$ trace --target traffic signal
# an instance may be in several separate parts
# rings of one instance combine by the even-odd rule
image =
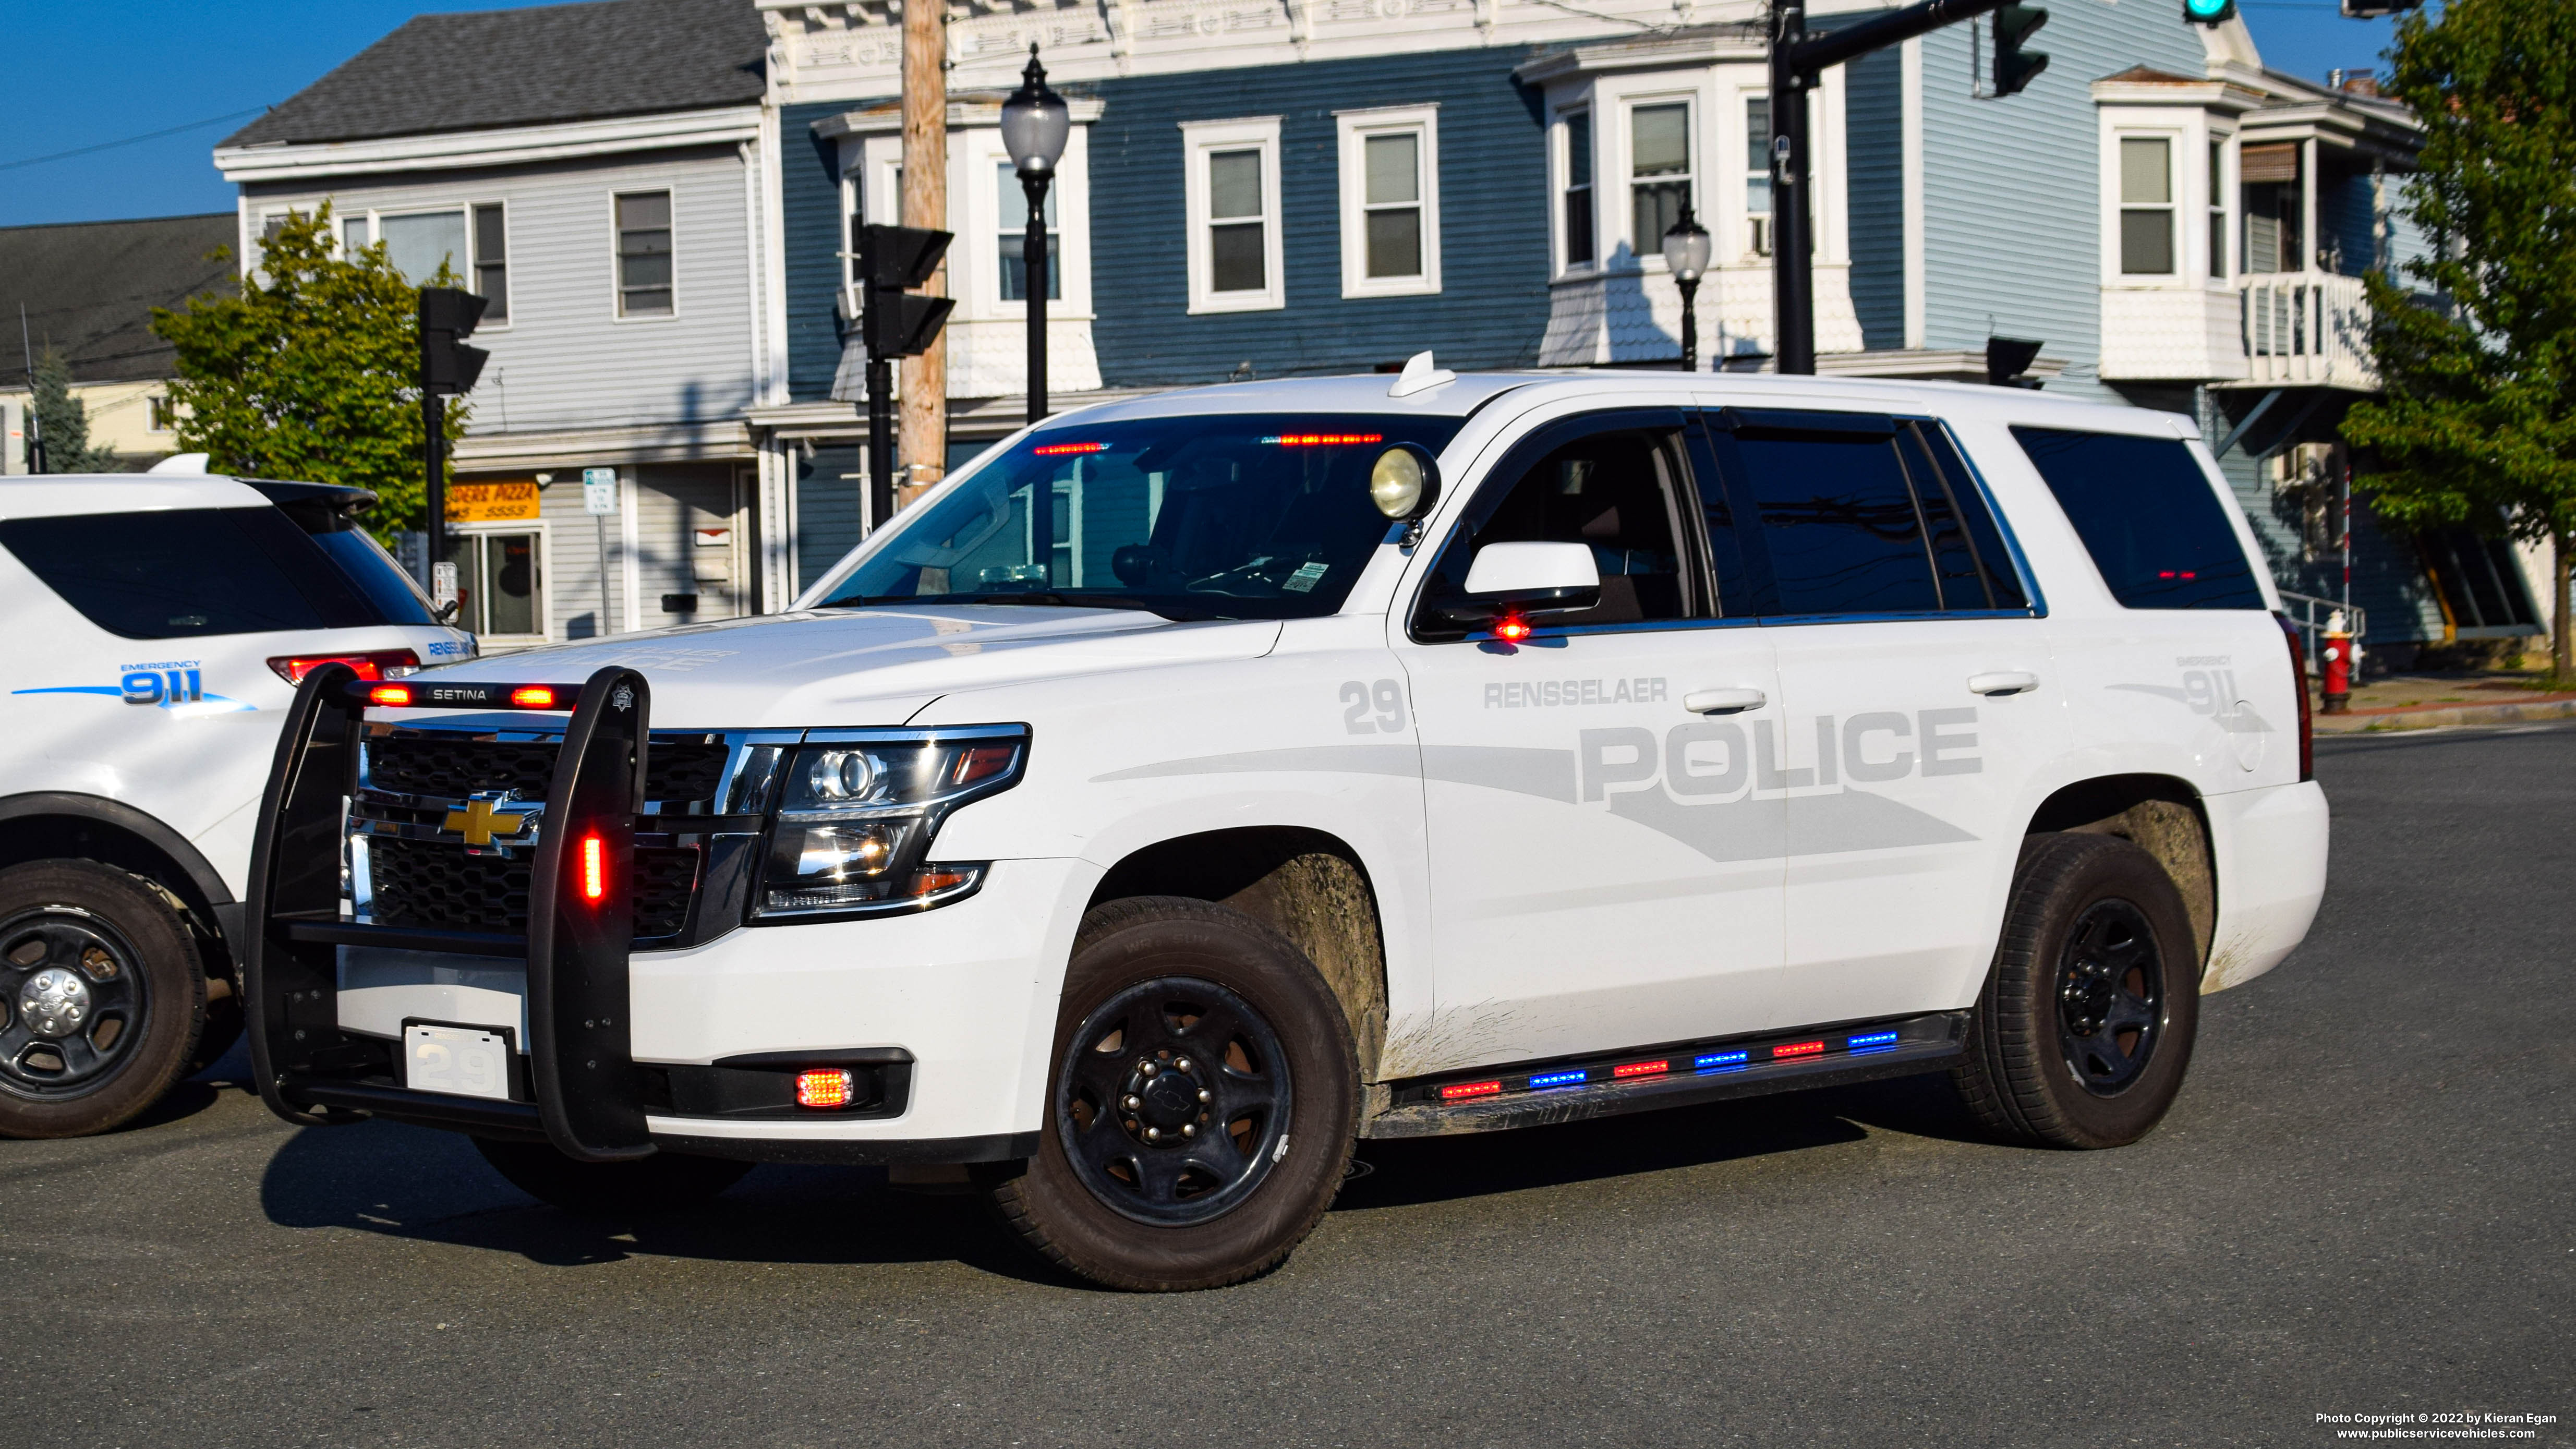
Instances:
[[[860,270],[866,289],[861,335],[868,353],[874,357],[918,356],[936,339],[954,305],[952,298],[918,296],[907,290],[924,284],[934,274],[952,237],[944,231],[873,224],[861,229]]]
[[[454,288],[423,288],[419,294],[418,313],[422,360],[421,365],[423,391],[431,395],[457,395],[471,391],[488,356],[487,351],[463,345],[463,339],[471,335],[488,303],[484,297]]]
[[[2008,3],[1994,12],[1995,53],[1992,73],[1993,91],[1996,97],[2010,96],[2024,90],[2049,64],[2048,54],[2022,50],[2029,37],[2048,22],[2047,10],[2034,6]]]
[[[2190,23],[2214,27],[2234,18],[2236,13],[2235,0],[2183,0],[2184,19]],[[2356,0],[2344,0],[2347,14]]]

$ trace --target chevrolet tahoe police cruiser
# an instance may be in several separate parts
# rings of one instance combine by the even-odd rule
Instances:
[[[1886,1075],[1946,1070],[1987,1128],[2026,1143],[2110,1148],[2150,1131],[2181,1087],[2202,995],[2270,970],[2304,935],[2324,885],[2328,809],[2310,774],[2300,660],[2241,518],[2187,419],[1992,388],[1683,375],[1448,375],[1421,358],[1402,376],[1229,385],[1080,409],[1022,433],[940,486],[810,587],[793,612],[484,660],[375,684],[317,671],[278,750],[253,873],[252,1043],[260,1090],[293,1122],[386,1117],[465,1131],[509,1180],[560,1205],[626,1208],[718,1192],[759,1160],[888,1164],[900,1178],[969,1178],[1030,1247],[1092,1281],[1140,1290],[1219,1286],[1277,1264],[1327,1208],[1358,1140],[1529,1125]]]
[[[56,1137],[106,1130],[147,1109],[180,1076],[219,1057],[240,1033],[237,959],[243,890],[260,794],[284,712],[303,673],[328,658],[371,680],[474,654],[473,637],[440,624],[412,582],[351,517],[375,498],[358,489],[207,476],[191,474],[37,476],[0,480],[0,857],[0,1136]]]

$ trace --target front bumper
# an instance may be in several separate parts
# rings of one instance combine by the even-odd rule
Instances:
[[[1092,868],[1070,859],[998,862],[978,895],[915,914],[690,933],[671,949],[636,952],[625,882],[633,877],[648,702],[640,675],[609,669],[586,683],[547,785],[546,826],[533,848],[525,932],[407,928],[345,918],[336,850],[365,712],[341,669],[310,675],[281,738],[254,851],[245,982],[256,1083],[274,1111],[300,1124],[380,1116],[497,1137],[540,1138],[582,1161],[626,1160],[661,1148],[756,1159],[925,1163],[1000,1160],[1032,1151],[1058,991],[1041,964],[1066,960]],[[498,1028],[514,1045],[508,1101],[410,1089],[402,1036],[406,1023]],[[851,1108],[827,1112],[794,1106],[793,1073],[806,1065],[849,1067],[860,1089]],[[575,887],[575,873],[606,859],[608,891]]]

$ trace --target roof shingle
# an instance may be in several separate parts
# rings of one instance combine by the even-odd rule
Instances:
[[[238,286],[233,260],[210,260],[208,253],[236,244],[238,220],[233,212],[145,219],[0,228],[0,315],[12,334],[22,305],[29,339],[38,351],[50,344],[64,352],[77,382],[134,381],[173,375],[173,348],[148,330],[152,306],[178,307],[187,297],[210,292],[230,293]],[[4,353],[11,364],[0,373],[16,384],[25,365],[14,335]]]
[[[330,142],[571,121],[754,103],[763,96],[767,35],[751,0],[596,0],[528,9],[419,15],[222,142],[223,146]]]

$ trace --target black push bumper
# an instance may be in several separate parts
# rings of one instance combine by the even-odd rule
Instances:
[[[419,704],[573,709],[546,794],[544,825],[533,856],[526,935],[384,927],[340,919],[345,801],[356,791],[356,765],[368,694],[352,669],[332,663],[304,678],[283,731],[262,806],[251,866],[244,982],[254,1074],[264,1101],[283,1118],[307,1124],[373,1114],[496,1137],[543,1138],[577,1160],[613,1161],[651,1154],[643,1086],[631,1055],[628,962],[633,940],[634,839],[645,779],[649,690],[639,672],[610,666],[578,686],[544,686],[546,706],[527,704],[511,685],[419,689]],[[343,944],[458,953],[519,961],[526,970],[529,1102],[489,1100],[406,1089],[397,1044],[339,1029],[337,962]]]

